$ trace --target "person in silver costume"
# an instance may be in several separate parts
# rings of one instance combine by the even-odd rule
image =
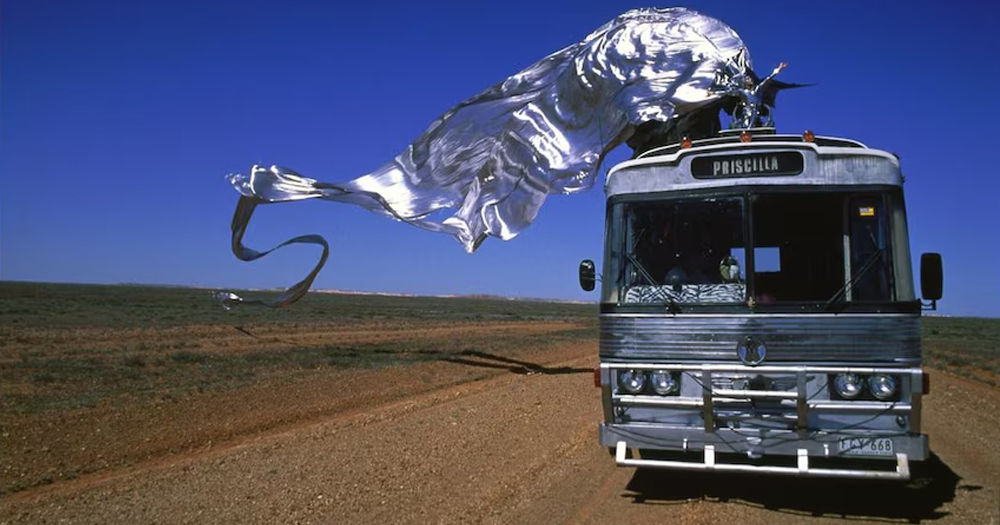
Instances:
[[[573,194],[590,188],[606,153],[623,142],[648,144],[651,136],[675,136],[689,128],[704,128],[704,120],[691,118],[702,110],[717,110],[722,100],[734,100],[735,89],[753,89],[736,82],[752,74],[749,52],[736,32],[721,21],[684,8],[659,9],[649,8],[628,11],[595,30],[583,40],[558,51],[447,111],[399,155],[373,172],[337,185],[318,181],[281,167],[254,166],[249,174],[230,174],[229,180],[242,196],[232,223],[234,254],[242,260],[254,260],[274,250],[259,252],[245,247],[241,240],[256,204],[317,198],[354,204],[425,229],[450,234],[471,254],[489,236],[509,240],[532,223],[549,193]],[[329,247],[320,236],[305,236],[287,241],[322,244],[324,255],[309,276],[273,301],[252,301],[275,306],[289,304],[305,293],[326,259]],[[454,210],[450,217],[437,221],[429,215],[446,208]],[[219,296],[227,306],[244,300],[226,292]]]

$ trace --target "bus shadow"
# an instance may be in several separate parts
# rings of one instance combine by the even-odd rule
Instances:
[[[456,355],[446,357],[444,360],[453,363],[478,367],[507,370],[512,373],[521,375],[534,374],[544,374],[548,375],[593,373],[593,368],[564,367],[548,367],[543,365],[473,350],[465,350]]]
[[[911,479],[907,482],[893,482],[867,480],[811,478],[643,469],[638,469],[626,487],[631,492],[624,495],[635,503],[679,504],[694,500],[729,502],[803,516],[850,518],[880,518],[918,523],[922,520],[936,520],[949,514],[941,510],[944,504],[953,500],[958,489],[975,491],[983,487],[959,484],[961,477],[932,453],[929,459],[921,463],[911,463]]]

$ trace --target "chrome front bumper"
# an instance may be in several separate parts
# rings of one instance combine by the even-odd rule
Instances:
[[[904,480],[910,477],[909,461],[928,458],[928,436],[919,434],[922,385],[921,368],[806,366],[681,365],[677,364],[601,363],[600,375],[604,393],[606,422],[600,426],[600,441],[603,446],[613,449],[619,466],[675,469],[748,472],[791,475]],[[908,402],[842,401],[822,399],[807,393],[807,377],[843,372],[868,374],[889,373],[902,376],[907,383]],[[679,396],[624,395],[613,391],[612,384],[615,369],[677,369],[700,379],[699,394]],[[724,422],[726,411],[735,406],[745,406],[751,399],[766,400],[772,406],[784,407],[784,428],[757,428],[746,424],[728,429]],[[797,379],[793,387],[784,391],[710,388],[713,374],[734,372],[794,375]],[[839,428],[817,428],[817,415],[866,416],[873,414],[906,418],[910,428],[894,430],[843,426]],[[616,419],[616,413],[635,409],[684,411],[694,420],[684,425],[652,421],[633,421]],[[892,438],[892,454],[886,456],[854,455],[840,451],[840,441],[847,438],[863,440]],[[679,459],[640,458],[638,454],[628,454],[629,449],[683,452]],[[816,468],[809,459],[852,460],[856,469],[838,468]],[[764,464],[784,461],[787,465]]]
[[[841,456],[838,450],[839,440],[847,435],[843,433],[832,434],[818,432],[804,439],[798,437],[797,433],[771,431],[761,434],[748,430],[718,429],[710,434],[698,429],[680,429],[646,425],[613,425],[601,424],[600,429],[600,442],[604,447],[614,448],[617,466],[694,470],[741,472],[811,476],[906,480],[910,477],[909,459],[923,460],[928,456],[928,440],[926,435],[908,436],[893,436],[894,455],[890,457]],[[839,469],[810,467],[810,458],[859,460],[884,464],[895,461],[895,471],[880,469]],[[794,466],[786,466],[725,462],[727,457],[768,458],[794,457]],[[684,460],[675,461],[671,460],[639,458],[634,452],[643,449],[686,452]],[[631,459],[626,452],[630,449],[634,450]],[[865,433],[864,437],[878,437]]]

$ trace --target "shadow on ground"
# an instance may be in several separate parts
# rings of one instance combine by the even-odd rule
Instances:
[[[792,477],[643,469],[638,469],[626,488],[631,492],[623,495],[637,503],[679,504],[694,500],[730,502],[803,516],[815,516],[901,520],[917,523],[923,520],[936,520],[949,514],[941,510],[944,504],[953,500],[957,489],[978,491],[981,487],[965,485],[959,486],[960,477],[933,453],[930,458],[921,464],[911,463],[913,469],[910,482],[902,482]]]
[[[448,362],[472,366],[497,369],[505,369],[512,373],[525,375],[533,373],[554,375],[563,374],[592,373],[593,368],[555,367],[547,367],[543,365],[477,351],[466,350],[454,356],[443,359]]]

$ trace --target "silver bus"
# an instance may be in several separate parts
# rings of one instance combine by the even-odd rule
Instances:
[[[594,383],[601,388],[604,419],[599,428],[600,443],[611,451],[619,466],[840,477],[909,479],[911,462],[928,458],[928,437],[921,432],[921,401],[930,384],[921,366],[920,319],[923,308],[935,308],[943,286],[940,254],[921,255],[921,286],[926,305],[914,291],[900,163],[897,157],[851,140],[803,134],[786,136],[764,128],[723,132],[719,136],[652,149],[611,169],[606,179],[607,211],[600,305],[600,360]],[[586,259],[579,268],[582,288],[595,289],[595,263]]]

